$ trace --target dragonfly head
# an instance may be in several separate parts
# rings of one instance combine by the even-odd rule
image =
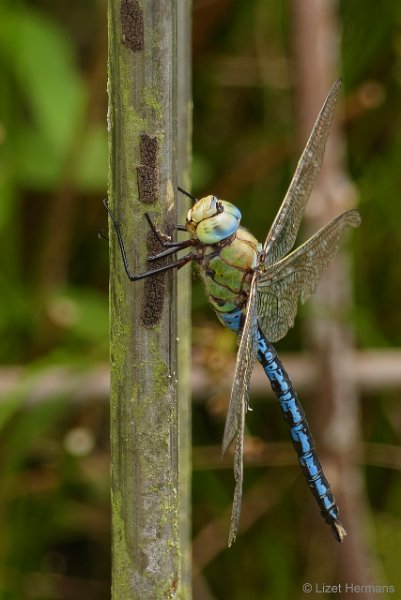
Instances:
[[[203,244],[213,245],[227,238],[237,231],[241,218],[241,214],[238,208],[229,202],[222,200],[218,200],[214,195],[209,195],[196,202],[193,207],[189,210],[186,221],[186,226],[187,230],[200,240]]]

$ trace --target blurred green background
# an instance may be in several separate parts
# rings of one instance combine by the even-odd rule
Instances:
[[[110,542],[108,404],[108,247],[96,235],[107,224],[102,203],[107,188],[106,7],[103,0],[59,2],[2,0],[0,11],[0,263],[0,599],[109,599]],[[198,196],[211,192],[221,194],[241,208],[244,224],[262,240],[289,182],[297,158],[294,137],[296,98],[293,82],[290,1],[194,0],[193,62],[194,66],[193,189]],[[392,0],[339,2],[338,16],[342,32],[343,97],[349,173],[357,187],[363,227],[352,236],[355,340],[358,348],[398,348],[401,344],[400,278],[401,227],[401,6]],[[310,566],[305,552],[306,512],[315,509],[296,465],[260,469],[247,467],[246,486],[264,476],[268,490],[277,488],[277,501],[235,544],[204,565],[202,590],[197,588],[195,597],[226,599],[297,598]],[[398,389],[382,391],[364,390],[361,411],[363,441],[384,444],[391,467],[361,465],[372,523],[374,555],[386,581],[401,588],[397,553],[401,548],[401,460],[396,451],[401,439],[401,408]],[[229,364],[235,352],[235,339],[217,324],[197,279],[193,280],[194,364]],[[204,468],[193,471],[193,535],[230,507],[233,486],[231,470]],[[194,447],[219,445],[224,424],[218,398],[196,398],[193,409]],[[288,436],[278,407],[269,396],[269,402],[257,402],[249,426],[271,442],[288,443]],[[303,344],[300,323],[279,346],[280,352],[299,351]],[[255,67],[263,45],[264,73]],[[306,410],[312,403],[307,394],[302,397]]]

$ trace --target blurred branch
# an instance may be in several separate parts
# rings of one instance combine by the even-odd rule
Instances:
[[[109,376],[109,367],[105,364],[99,364],[86,369],[69,367],[47,367],[37,371],[22,366],[0,367],[0,401],[8,395],[24,389],[24,405],[38,404],[50,398],[64,396],[73,402],[85,402],[92,398],[108,402],[110,393]],[[368,350],[360,352],[354,352],[350,355],[352,380],[359,390],[367,394],[385,390],[401,388],[401,350]],[[231,384],[230,379],[235,363],[234,358],[229,358],[225,367],[217,372],[212,371],[209,366],[195,360],[192,371],[192,393],[195,402],[203,402],[214,393],[224,396],[228,399]],[[313,389],[319,377],[319,369],[308,354],[297,355],[282,353],[282,359],[288,367],[296,388],[302,391]],[[272,390],[266,385],[264,372],[256,366],[252,379],[252,397],[273,397]]]
[[[358,397],[350,362],[353,341],[350,327],[329,317],[312,320],[306,337],[314,351],[313,361],[322,374],[317,391],[317,411],[311,416],[323,465],[327,465],[343,521],[347,529],[352,527],[352,534],[338,553],[341,579],[362,585],[383,581],[381,566],[375,555],[371,541],[372,534],[366,496],[361,475],[351,458],[360,446],[360,430]],[[297,106],[300,138],[307,138],[322,101],[338,73],[337,69],[340,58],[338,14],[339,7],[336,1],[310,0],[307,4],[301,0],[293,0],[294,65],[297,78]],[[344,166],[344,137],[335,119],[327,146],[322,175],[314,191],[307,211],[310,229],[315,230],[341,211],[354,205],[355,193]],[[351,297],[349,263],[346,254],[342,250],[330,266],[328,277],[323,278],[313,302],[317,313],[331,315],[348,314],[352,303]],[[318,548],[311,546],[309,573],[314,574]],[[360,597],[367,600],[373,597],[367,590]],[[335,559],[334,555],[326,564],[331,564]]]
[[[250,467],[272,467],[297,466],[298,462],[292,445],[286,442],[264,442],[259,438],[248,437],[245,441],[244,458],[245,464]],[[349,452],[348,459],[350,463],[365,466],[373,466],[401,471],[401,447],[389,444],[371,443],[362,443]],[[214,469],[228,469],[232,467],[232,452],[222,458],[220,445],[213,446],[199,446],[193,448],[193,465],[195,470]]]
[[[23,577],[24,583],[24,597],[26,600],[33,599],[37,599],[38,597],[57,598],[57,600],[87,600],[92,597],[103,598],[107,592],[108,584],[102,581],[80,577],[76,577],[63,574],[45,573],[38,571],[32,571],[13,569],[7,566],[1,568],[0,574],[3,592],[8,595],[8,592],[13,593],[13,588],[8,589],[5,583],[9,578],[11,580]]]

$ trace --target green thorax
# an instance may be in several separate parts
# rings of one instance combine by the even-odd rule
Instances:
[[[233,311],[237,306],[242,307],[246,302],[253,270],[256,265],[258,252],[261,248],[254,236],[240,226],[235,233],[230,237],[217,244],[209,245],[202,245],[199,251],[198,263],[200,268],[200,274],[204,284],[206,293],[211,304],[217,313]]]

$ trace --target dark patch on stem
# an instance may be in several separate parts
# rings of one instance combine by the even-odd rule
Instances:
[[[125,46],[126,46],[134,52],[143,50],[144,46],[144,28],[142,8],[137,0],[122,0],[121,3],[120,14],[122,33],[122,40]]]
[[[141,163],[137,169],[138,179],[138,189],[140,201],[147,204],[151,204],[156,202],[159,188],[159,183],[157,159],[158,147],[158,141],[156,137],[143,133],[140,137],[140,149]]]
[[[160,320],[163,307],[165,291],[165,273],[160,273],[146,279],[144,283],[144,296],[142,305],[140,318],[142,325],[148,328],[153,328]],[[155,235],[154,232],[150,231],[147,238],[147,243],[148,255],[157,254],[160,250],[160,244]],[[153,267],[156,268],[165,264],[163,260],[159,260],[152,263]]]

